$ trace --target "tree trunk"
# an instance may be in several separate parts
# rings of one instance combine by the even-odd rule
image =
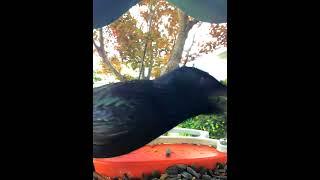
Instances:
[[[145,69],[144,63],[142,60],[140,69],[139,73],[138,80],[144,79],[145,77],[145,73],[144,75]]]
[[[120,74],[121,73],[117,71],[112,64],[108,59],[104,46],[104,41],[102,29],[101,27],[98,31],[99,31],[99,42],[100,46],[96,46],[98,45],[96,44],[93,39],[93,43],[99,55],[102,59],[103,61],[106,65],[111,71],[121,82],[126,81],[126,78]]]
[[[148,68],[148,73],[146,79],[148,79],[149,80],[151,76],[152,71],[154,62],[153,57],[153,50],[151,49],[150,55],[151,61],[150,59],[150,64]]]
[[[173,50],[167,65],[165,69],[161,72],[161,75],[173,70],[179,67],[179,63],[180,63],[184,46],[186,40],[188,36],[189,31],[190,31],[194,24],[196,24],[198,21],[195,20],[189,21],[188,17],[183,11],[179,10],[178,9],[179,21],[179,30],[178,35],[176,39],[175,44],[173,48]]]
[[[151,43],[151,51],[152,53],[152,39],[150,38],[151,36],[152,26],[152,22],[154,14],[155,7],[153,9],[154,1],[150,1],[148,8],[149,8],[149,18],[147,24],[148,22],[148,32],[147,36],[145,40],[145,44],[144,49],[143,56],[141,64],[140,74],[139,75],[139,79],[149,79],[149,72],[146,77],[145,74],[145,69],[146,65],[145,64],[145,60],[147,52],[148,43]],[[151,42],[149,42],[150,40]],[[152,59],[150,60],[152,61]],[[150,63],[152,64],[154,63]],[[149,68],[150,70],[150,67]]]
[[[192,42],[190,46],[186,51],[186,58],[184,62],[183,61],[183,66],[185,66],[189,59],[190,52],[192,48],[196,41],[195,40],[196,33],[194,33],[192,40]],[[202,22],[198,23],[197,28],[199,28],[200,27],[202,23],[200,23]]]

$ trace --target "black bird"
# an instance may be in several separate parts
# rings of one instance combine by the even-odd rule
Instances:
[[[104,85],[93,90],[93,158],[107,158],[127,154],[145,145],[173,128],[188,118],[201,114],[224,113],[226,110],[226,102],[227,88],[212,76],[205,72],[193,67],[181,67],[170,72],[154,80],[137,80]]]

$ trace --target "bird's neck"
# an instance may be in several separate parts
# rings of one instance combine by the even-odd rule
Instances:
[[[183,91],[175,89],[174,87],[170,86],[171,87],[166,87],[164,88],[162,83],[161,87],[160,85],[159,87],[164,89],[164,90],[157,91],[157,95],[154,95],[158,98],[156,98],[155,102],[159,105],[157,106],[163,114],[164,115],[166,119],[181,121],[189,118],[203,113],[204,109],[206,109],[206,105],[203,103],[207,101],[205,101],[199,97],[196,92],[194,93],[188,92],[188,90]]]

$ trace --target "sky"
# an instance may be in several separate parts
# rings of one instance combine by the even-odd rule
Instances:
[[[222,52],[218,52],[210,54],[206,54],[200,57],[193,61],[187,63],[186,66],[193,67],[193,66],[197,68],[207,72],[214,77],[219,80],[223,80],[227,79],[227,59],[225,58],[221,58],[220,59],[219,54],[228,51],[225,49],[221,49]]]

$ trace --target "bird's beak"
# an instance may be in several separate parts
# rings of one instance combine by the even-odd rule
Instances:
[[[210,104],[212,104],[212,106],[216,108],[219,112],[219,113],[223,113],[227,112],[227,96],[210,96],[209,99]]]

